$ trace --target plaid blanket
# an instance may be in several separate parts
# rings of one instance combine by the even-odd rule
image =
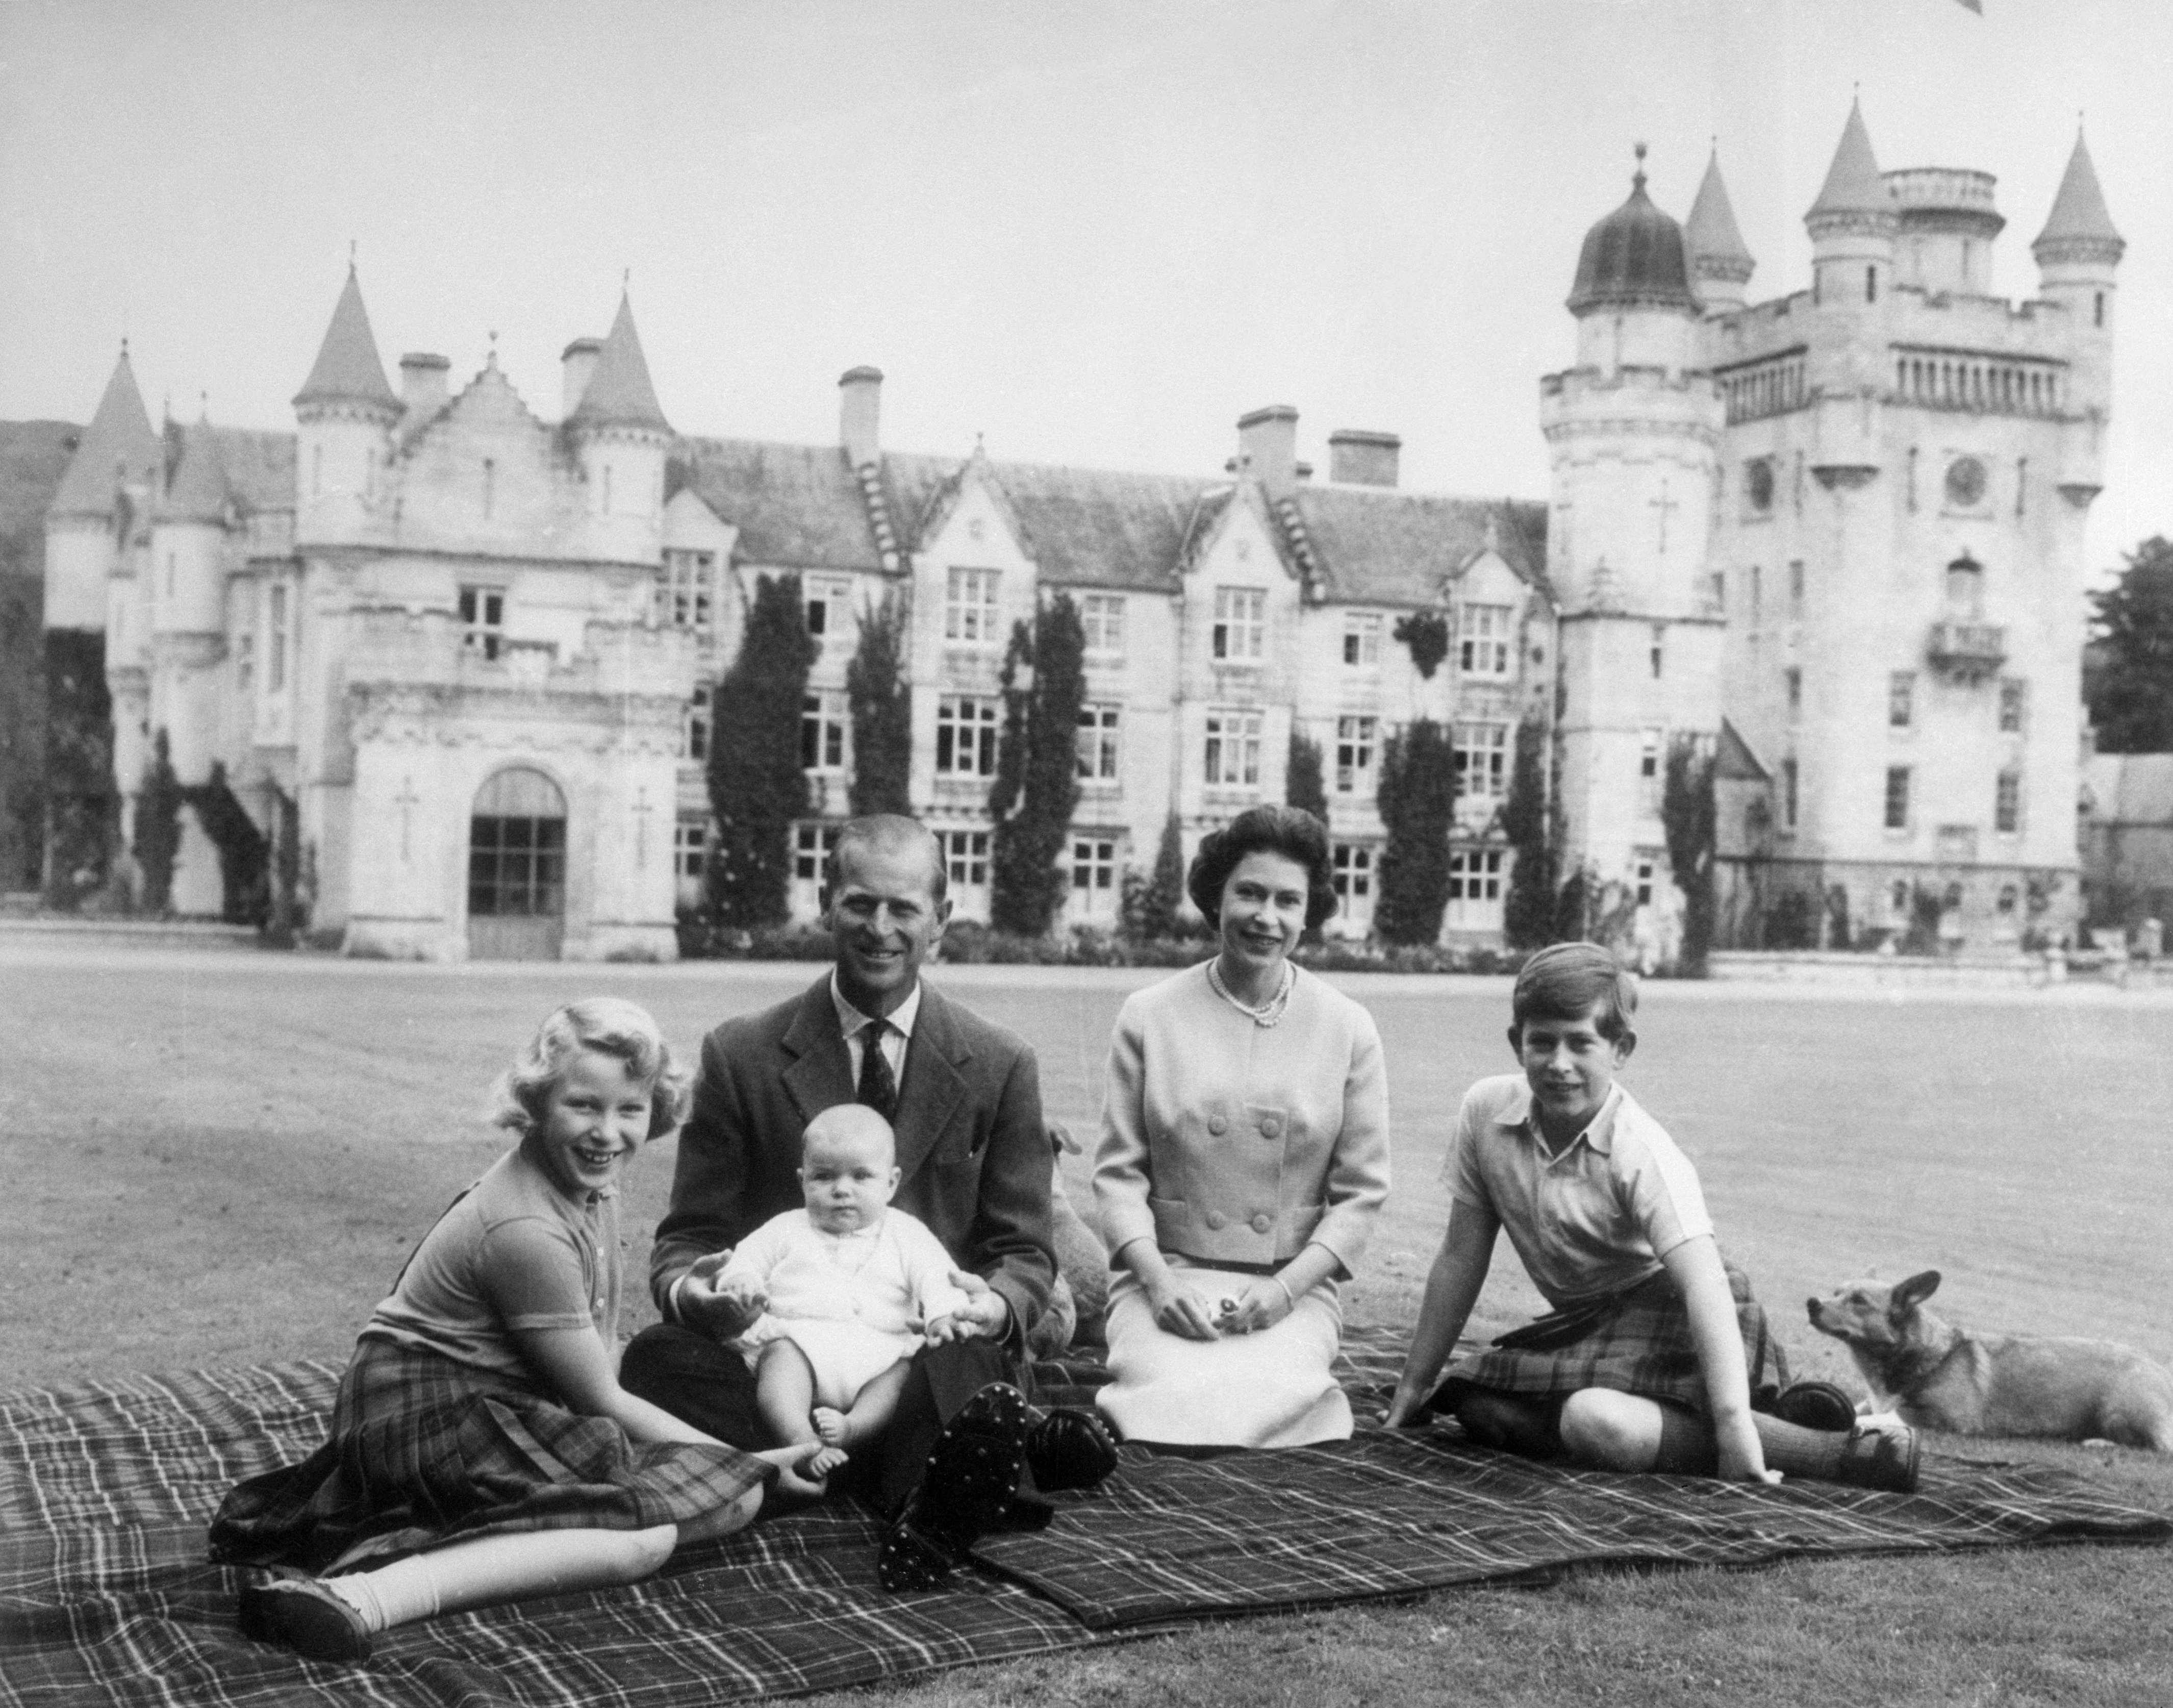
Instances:
[[[1793,1484],[1757,1490],[1690,1479],[1561,1472],[1462,1448],[1443,1434],[1390,1436],[1372,1430],[1343,1445],[1189,1460],[1126,1450],[1123,1469],[1094,1495],[1070,1497],[1048,1532],[988,1538],[976,1552],[985,1568],[926,1596],[885,1596],[873,1582],[874,1520],[841,1503],[679,1552],[660,1576],[635,1588],[570,1595],[426,1622],[388,1635],[364,1668],[320,1667],[241,1639],[234,1627],[235,1572],[206,1562],[205,1522],[235,1481],[303,1456],[321,1438],[339,1371],[308,1364],[181,1377],[143,1377],[0,1398],[0,1705],[202,1703],[222,1708],[306,1703],[589,1705],[694,1705],[840,1687],[1176,1629],[1201,1617],[1401,1596],[1464,1582],[1539,1578],[1584,1562],[1746,1565],[1793,1554],[1944,1549],[2057,1540],[2164,1541],[2173,1531],[2165,1517],[2106,1502],[2060,1473],[1932,1463],[1921,1494],[1907,1499]],[[1401,1342],[1354,1334],[1344,1373],[1365,1416],[1384,1399]],[[1099,1371],[1077,1365],[1037,1372],[1047,1401],[1083,1400]]]

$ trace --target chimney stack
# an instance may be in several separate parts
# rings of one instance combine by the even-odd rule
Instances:
[[[863,364],[847,370],[840,378],[840,442],[851,467],[856,470],[880,460],[879,424],[880,396],[883,376],[880,369]]]
[[[434,413],[445,404],[449,395],[449,359],[443,355],[426,353],[407,353],[400,360],[402,398],[409,415],[418,421]]]
[[[1330,451],[1330,480],[1333,483],[1394,488],[1399,483],[1400,439],[1396,434],[1362,429],[1340,429],[1329,435]]]
[[[1271,405],[1239,417],[1238,474],[1257,480],[1272,498],[1284,496],[1297,483],[1298,466],[1296,452],[1296,428],[1299,412],[1291,405]]]
[[[562,419],[570,420],[575,412],[597,364],[603,341],[595,337],[580,337],[571,342],[562,353],[563,394],[562,398]]]

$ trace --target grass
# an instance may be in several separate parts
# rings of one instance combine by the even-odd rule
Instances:
[[[477,1118],[489,1082],[544,1010],[568,996],[607,989],[646,1003],[682,1047],[716,1021],[802,989],[812,969],[741,966],[423,969],[282,958],[121,953],[0,963],[0,1161],[13,1189],[0,1278],[0,1366],[10,1387],[158,1368],[345,1355],[361,1321],[443,1204],[502,1146]],[[2101,1334],[2172,1356],[2173,1005],[2094,993],[1842,999],[1738,988],[1653,985],[1628,1082],[1696,1158],[1725,1245],[1750,1271],[1799,1370],[1853,1382],[1842,1356],[1805,1327],[1801,1301],[1855,1274],[1940,1269],[1944,1314],[1999,1328]],[[1407,1605],[1214,1624],[1180,1636],[950,1673],[877,1694],[895,1705],[1357,1702],[1449,1697],[1470,1704],[1757,1702],[1795,1699],[1903,1704],[2173,1703],[2173,1549],[2085,1549],[1787,1565],[1757,1573],[1594,1574],[1545,1588],[1447,1592]],[[1472,1078],[1508,1066],[1504,981],[1353,980],[1382,1026],[1391,1071],[1397,1189],[1349,1301],[1355,1322],[1408,1323],[1446,1209],[1437,1170],[1459,1096]],[[1092,1135],[1107,1031],[1124,992],[1156,974],[974,967],[939,976],[1038,1044],[1049,1113]],[[2057,1463],[2138,1503],[2173,1511],[2173,1468],[2144,1454],[2048,1444],[1937,1442],[1934,1451]],[[670,1140],[637,1162],[629,1186],[630,1264],[639,1276],[671,1177]],[[1475,1327],[1518,1321],[1537,1301],[1504,1247]]]

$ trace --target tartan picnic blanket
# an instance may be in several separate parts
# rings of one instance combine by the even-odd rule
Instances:
[[[206,1563],[205,1523],[233,1482],[303,1455],[322,1437],[339,1367],[308,1362],[238,1371],[139,1377],[0,1397],[0,1705],[28,1708],[98,1700],[120,1704],[654,1705],[719,1702],[867,1684],[935,1669],[1175,1630],[1200,1619],[1382,1599],[1479,1581],[1535,1581],[1593,1564],[1752,1565],[1791,1555],[1930,1551],[2068,1541],[2164,1542],[2173,1520],[2099,1498],[2087,1484],[2058,1471],[1928,1459],[1921,1491],[1906,1498],[1794,1483],[1755,1490],[1700,1479],[1562,1471],[1464,1447],[1450,1431],[1361,1431],[1351,1443],[1189,1458],[1125,1449],[1120,1470],[1093,1495],[1069,1496],[1046,1532],[985,1538],[971,1571],[927,1595],[885,1595],[873,1579],[877,1524],[857,1506],[836,1502],[679,1551],[659,1576],[634,1588],[578,1593],[424,1622],[385,1635],[364,1668],[321,1667],[240,1638],[234,1625],[236,1572]],[[1384,1402],[1402,1346],[1399,1334],[1354,1330],[1340,1372],[1362,1416]],[[1044,1403],[1082,1403],[1101,1375],[1091,1363],[1038,1370]]]

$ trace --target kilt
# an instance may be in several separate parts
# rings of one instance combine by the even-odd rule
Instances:
[[[303,1462],[244,1480],[228,1493],[210,1527],[211,1558],[218,1563],[295,1565],[321,1573],[347,1571],[452,1541],[493,1533],[572,1528],[636,1529],[693,1521],[774,1478],[769,1463],[723,1445],[632,1442],[615,1420],[578,1415],[534,1386],[434,1354],[368,1339],[359,1343],[338,1387],[329,1439]]]
[[[1564,1396],[1589,1387],[1614,1389],[1680,1405],[1703,1416],[1710,1410],[1686,1308],[1663,1270],[1620,1292],[1567,1307],[1502,1336],[1486,1350],[1453,1363],[1430,1404],[1435,1409],[1452,1409],[1457,1388],[1467,1387],[1529,1395]],[[1765,1312],[1753,1296],[1746,1274],[1731,1263],[1725,1267],[1736,1310],[1753,1406],[1762,1409],[1788,1381],[1785,1354],[1771,1335]]]

